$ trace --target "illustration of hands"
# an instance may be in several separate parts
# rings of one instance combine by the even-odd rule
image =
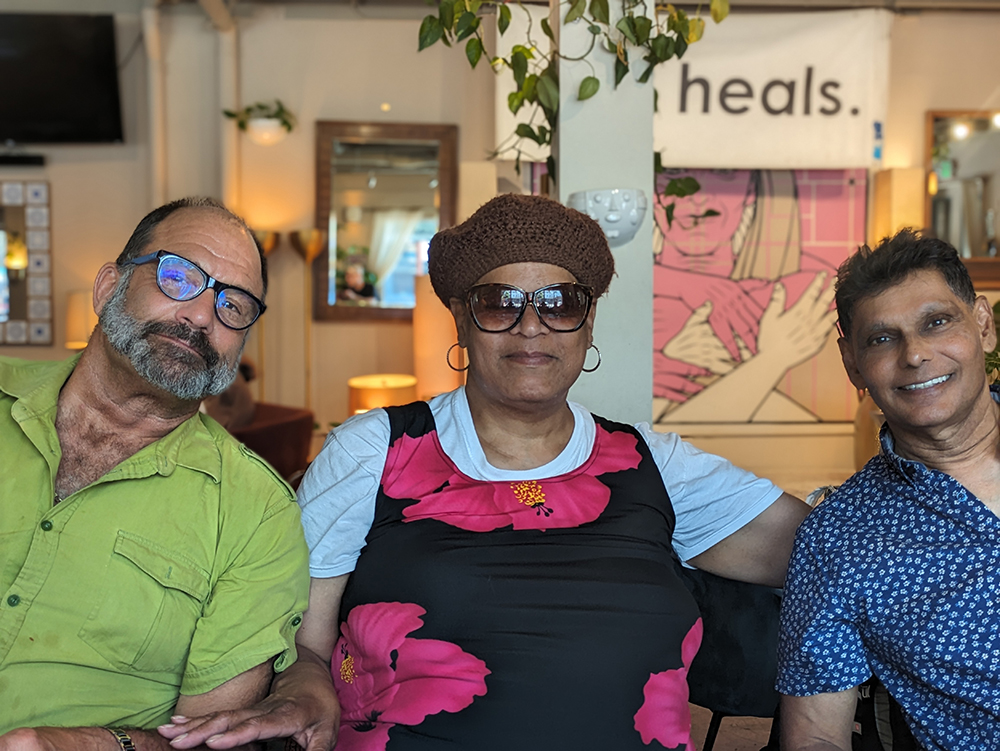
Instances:
[[[758,356],[780,357],[788,369],[818,354],[833,331],[837,313],[831,306],[835,291],[833,285],[825,286],[827,272],[819,272],[800,297],[791,307],[785,310],[786,292],[784,285],[778,282],[774,286],[771,299],[761,318],[757,342]]]
[[[707,318],[713,332],[733,360],[739,360],[740,355],[737,337],[744,342],[752,353],[756,353],[759,322],[764,310],[762,306],[735,281],[724,277],[713,277],[702,274],[672,271],[676,275],[674,288],[679,298],[694,311],[708,301],[713,301],[713,307]]]
[[[694,310],[681,329],[663,348],[663,354],[668,358],[699,367],[718,375],[728,373],[740,360],[734,359],[715,333],[710,322],[714,302],[709,300]],[[740,338],[735,341],[742,353],[748,351]]]
[[[671,401],[682,403],[703,390],[706,386],[692,379],[699,376],[707,376],[711,374],[708,370],[662,355],[654,355],[653,393],[655,397],[665,398]]]

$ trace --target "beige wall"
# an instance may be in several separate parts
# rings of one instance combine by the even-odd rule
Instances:
[[[924,117],[927,110],[956,109],[998,109],[1000,103],[1000,13],[924,12],[896,15],[892,26],[889,100],[885,136],[884,168],[922,167],[924,162]]]
[[[258,147],[240,138],[242,210],[256,227],[284,232],[312,227],[314,208],[313,122],[318,119],[456,123],[460,129],[460,161],[481,162],[491,147],[493,128],[493,83],[486,66],[470,73],[461,51],[439,47],[416,54],[418,19],[366,20],[306,9],[247,6],[239,21],[242,101],[250,102],[278,97],[299,116],[300,126],[282,143],[270,148]],[[145,49],[141,47],[121,73],[126,139],[125,145],[36,148],[49,158],[42,170],[0,169],[0,178],[48,179],[52,193],[56,340],[61,343],[66,292],[88,286],[98,267],[119,252],[138,219],[152,207]],[[925,13],[898,15],[894,20],[884,167],[914,167],[922,164],[925,110],[1000,108],[1000,13]],[[221,195],[221,132],[218,37],[197,6],[165,6],[162,13],[167,105],[167,189],[170,199],[193,193]],[[361,373],[412,369],[412,334],[409,325],[390,323],[321,323],[312,327],[313,390],[308,398],[322,427],[346,416],[347,377]],[[304,265],[284,239],[271,258],[271,290],[264,325],[264,399],[289,404],[306,404]],[[850,471],[850,436],[826,436],[815,440],[779,439],[701,438],[707,447],[781,480],[782,468],[765,465],[766,457],[793,453],[791,447],[806,448],[793,471],[824,476]],[[120,58],[134,42],[140,29],[137,3],[120,2],[108,7],[118,13]],[[54,358],[67,354],[60,344],[49,348],[1,347],[0,355]],[[489,186],[464,184],[463,215],[491,194]],[[493,169],[466,166],[461,175],[495,180]],[[255,335],[247,350],[255,356],[259,341]],[[65,0],[62,10],[72,10],[80,4]],[[387,114],[379,108],[384,101],[392,106]],[[58,10],[50,0],[44,10]]]

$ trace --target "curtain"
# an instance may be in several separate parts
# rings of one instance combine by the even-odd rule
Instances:
[[[395,266],[406,244],[422,216],[422,211],[390,210],[373,211],[372,237],[370,247],[370,257],[371,271],[377,275],[377,286],[381,292],[381,283]]]

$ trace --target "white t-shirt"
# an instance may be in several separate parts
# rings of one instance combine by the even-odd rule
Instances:
[[[328,578],[352,572],[374,519],[376,497],[388,451],[390,427],[387,413],[379,408],[351,418],[330,433],[323,448],[303,478],[298,495],[305,535],[310,551],[310,573],[313,578]],[[690,560],[749,523],[783,493],[771,482],[733,465],[723,458],[699,450],[672,433],[656,433],[645,422],[634,425],[648,446],[662,477],[676,517],[673,546],[682,561]],[[463,474],[480,481],[509,482],[544,479],[567,473],[582,465],[591,455],[596,432],[593,416],[580,405],[570,402],[575,424],[571,438],[561,453],[549,463],[530,470],[503,470],[490,465],[480,445],[463,387],[435,398],[429,404],[443,450]]]

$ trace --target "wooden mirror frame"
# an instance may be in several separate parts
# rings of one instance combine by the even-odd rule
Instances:
[[[454,125],[393,123],[369,123],[338,121],[316,121],[316,188],[315,227],[324,231],[328,228],[332,193],[331,159],[334,140],[352,140],[360,142],[397,141],[439,141],[438,159],[439,228],[447,228],[455,223],[457,208],[458,169],[457,156],[458,127]],[[315,259],[313,266],[313,316],[316,321],[397,320],[412,320],[412,308],[383,308],[372,306],[329,305],[329,247]]]
[[[925,125],[925,154],[924,207],[924,226],[929,229],[932,225],[932,198],[928,189],[930,175],[933,170],[934,124],[935,119],[958,118],[978,118],[989,119],[995,115],[997,111],[985,110],[932,110],[926,112]],[[991,288],[1000,287],[1000,258],[962,258],[972,280],[976,285],[987,285]]]

